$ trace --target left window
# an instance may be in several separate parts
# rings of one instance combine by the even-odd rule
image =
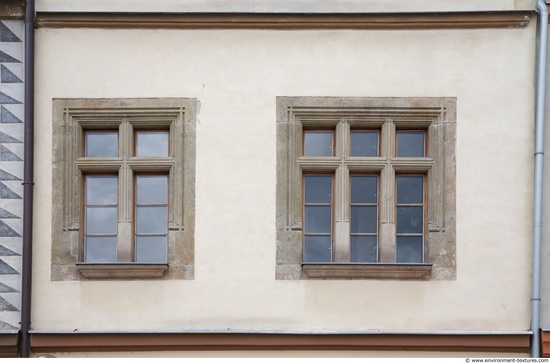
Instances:
[[[71,280],[85,278],[149,278],[192,279],[194,274],[194,182],[195,148],[195,99],[55,99],[54,104],[53,217],[52,260],[52,280]]]

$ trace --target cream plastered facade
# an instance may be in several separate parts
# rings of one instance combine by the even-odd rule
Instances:
[[[408,0],[314,0],[238,0],[234,1],[218,0],[167,0],[152,2],[148,0],[94,0],[84,1],[62,0],[36,0],[36,11],[111,11],[132,12],[136,11],[177,12],[310,12],[416,12],[443,11],[482,11],[534,9],[535,0],[417,0],[412,1]]]
[[[463,331],[525,331],[529,329],[532,222],[533,78],[536,20],[532,20],[526,28],[473,30],[357,31],[157,30],[37,29],[36,38],[35,168],[32,330],[48,331],[274,331],[333,332],[458,330]],[[449,281],[315,280],[280,281],[275,279],[276,101],[276,96],[390,97],[457,97],[456,183],[457,278]],[[52,171],[52,98],[148,98],[152,97],[181,97],[198,99],[196,143],[195,280],[51,281]],[[475,3],[514,8],[515,1],[467,1],[473,8]],[[40,0],[38,7],[53,10],[70,2]]]

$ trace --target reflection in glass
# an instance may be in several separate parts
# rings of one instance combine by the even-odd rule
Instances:
[[[398,234],[401,233],[423,233],[423,206],[397,206],[397,224],[396,229]]]
[[[422,263],[423,259],[424,225],[424,202],[425,198],[424,193],[424,176],[420,175],[398,175],[396,178],[396,189],[397,193],[396,200],[396,235],[397,239],[396,250],[396,261],[400,263]]]
[[[327,206],[305,206],[305,233],[331,233],[331,205]]]
[[[351,233],[377,233],[377,206],[352,206],[351,211],[351,220],[350,227]]]
[[[304,176],[304,197],[306,203],[331,203],[332,197],[332,176]]]
[[[85,260],[88,262],[116,262],[117,258],[117,227],[118,218],[117,213],[118,195],[117,191],[118,179],[116,176],[85,176],[85,193],[84,224]]]
[[[378,131],[359,131],[351,131],[351,146],[350,155],[353,156],[374,157],[378,156]]]
[[[135,212],[136,216],[135,231],[136,254],[135,257],[137,262],[163,263],[167,263],[168,197],[168,177],[165,175],[138,175],[136,178],[136,201]]]
[[[378,176],[374,175],[351,175],[350,181],[350,262],[376,262],[378,258],[377,253],[378,227]]]
[[[167,176],[140,176],[136,179],[137,187],[137,204],[166,204],[168,200],[167,180]]]
[[[85,137],[85,157],[118,157],[118,132],[87,131],[86,130]]]
[[[377,240],[376,236],[356,236],[352,235],[350,238],[350,262],[377,262]]]
[[[397,157],[424,157],[425,153],[425,143],[424,139],[425,133],[424,131],[397,131]]]
[[[423,245],[423,237],[419,236],[397,236],[396,247],[396,261],[399,263],[422,263],[423,259],[422,255]]]
[[[168,148],[168,131],[137,131],[136,134],[136,156],[141,157],[165,157],[169,155]]]
[[[86,206],[86,234],[116,234],[117,228],[117,206],[109,207]]]
[[[398,204],[423,204],[423,191],[424,185],[423,180],[423,176],[398,176],[396,179],[397,201]]]
[[[304,236],[304,262],[331,262],[332,258],[331,245],[331,236]]]
[[[332,258],[331,245],[332,247],[332,225],[333,221],[332,212],[332,175],[304,175],[304,260],[306,262],[330,262]]]
[[[166,233],[167,225],[167,206],[156,206],[152,207],[148,206],[138,206],[136,215],[137,224],[136,233],[145,233],[162,234]]]
[[[117,262],[117,242],[116,237],[112,236],[108,237],[95,237],[87,236],[86,239],[86,249],[85,253],[86,257],[86,262],[94,262],[98,263],[105,262]]]
[[[167,263],[167,236],[138,236],[136,239],[136,262],[149,263]]]
[[[103,205],[112,205],[117,204],[117,193],[118,187],[117,183],[118,179],[116,176],[86,176],[86,204]]]
[[[377,176],[350,176],[351,194],[351,203],[377,203],[378,198],[377,195],[377,186],[378,180]]]
[[[304,156],[333,156],[333,135],[332,131],[304,131]]]

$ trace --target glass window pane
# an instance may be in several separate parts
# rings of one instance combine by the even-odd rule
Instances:
[[[305,195],[304,197],[305,203],[331,203],[332,199],[332,176],[304,176],[304,191]]]
[[[351,236],[350,243],[350,262],[377,262],[377,241],[375,236]]]
[[[331,262],[332,258],[331,245],[331,236],[305,236],[304,241],[304,262]]]
[[[110,205],[117,204],[117,193],[118,187],[117,180],[118,180],[116,176],[86,176],[86,204],[104,205],[106,204]]]
[[[167,236],[137,236],[136,239],[136,262],[159,263],[167,263]]]
[[[136,231],[138,233],[155,233],[162,234],[167,232],[167,207],[163,206],[157,207],[148,207],[138,206],[136,212],[136,218],[137,222]]]
[[[422,257],[423,237],[418,236],[398,236],[396,242],[396,261],[399,263],[422,263],[423,259]]]
[[[397,157],[424,157],[424,152],[425,144],[424,139],[425,131],[397,131]]]
[[[351,145],[350,156],[357,156],[374,157],[378,156],[378,131],[351,131]]]
[[[423,180],[424,180],[423,176],[397,176],[396,179],[397,201],[398,204],[423,204],[423,195],[424,185]]]
[[[166,204],[168,200],[168,193],[167,176],[137,176],[136,179],[136,184],[137,204]]]
[[[351,206],[351,216],[350,227],[351,233],[377,233],[377,206]]]
[[[117,207],[91,207],[87,206],[86,209],[86,234],[117,234]]]
[[[378,199],[377,194],[378,179],[377,176],[350,176],[351,194],[351,203],[377,203]]]
[[[331,206],[305,206],[305,233],[331,233],[332,218],[331,213]]]
[[[333,133],[330,131],[304,131],[304,156],[333,156],[333,140],[332,142]]]
[[[156,131],[147,132],[141,131],[136,133],[136,156],[141,157],[161,157],[168,156],[168,137],[169,133],[165,131],[160,132]]]
[[[407,206],[397,206],[397,220],[396,227],[397,233],[423,233],[423,206],[415,206],[411,207]]]
[[[90,157],[118,157],[118,132],[111,132],[87,131],[85,134],[85,146],[86,144],[85,156]]]
[[[89,237],[89,235],[86,239],[86,262],[117,262],[117,241],[116,237],[112,236],[108,237]]]

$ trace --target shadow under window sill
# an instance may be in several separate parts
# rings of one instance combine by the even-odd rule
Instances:
[[[91,279],[122,279],[145,278],[161,278],[168,269],[168,263],[154,263],[94,263],[80,262],[76,264],[77,269],[83,277]]]
[[[432,264],[424,263],[413,264],[407,263],[303,263],[302,268],[305,276],[310,279],[380,279],[403,280],[429,280],[431,275]]]

